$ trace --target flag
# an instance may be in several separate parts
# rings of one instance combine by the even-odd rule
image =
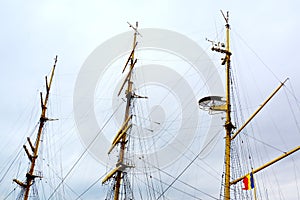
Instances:
[[[250,190],[254,188],[254,182],[253,173],[249,173],[251,174],[246,175],[243,180],[244,188],[241,189],[245,190]]]

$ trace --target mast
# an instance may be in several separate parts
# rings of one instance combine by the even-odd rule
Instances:
[[[225,65],[226,69],[226,87],[225,91],[226,93],[225,102],[225,106],[221,107],[223,111],[225,111],[226,115],[226,119],[224,127],[226,132],[225,139],[225,174],[224,195],[224,199],[226,200],[230,200],[230,172],[231,174],[230,168],[231,156],[230,158],[231,150],[231,136],[232,130],[234,127],[231,121],[231,100],[230,87],[231,89],[230,82],[230,77],[231,57],[232,53],[230,51],[230,30],[229,19],[229,15],[228,11],[225,16],[223,12],[221,11],[226,23],[225,28],[226,26],[226,41],[225,50],[223,43],[220,48],[220,46],[214,46],[212,47],[212,51],[216,51],[225,54],[225,58],[222,59],[222,65]]]
[[[200,108],[207,111],[207,109],[211,115],[215,111],[221,111],[226,113],[226,118],[224,126],[225,130],[225,170],[224,193],[224,200],[230,200],[230,178],[231,170],[230,172],[231,164],[230,166],[231,160],[231,144],[232,138],[231,140],[232,129],[235,128],[232,123],[231,118],[231,96],[230,87],[231,89],[230,80],[231,56],[232,54],[230,50],[230,31],[229,18],[229,14],[227,11],[226,15],[221,11],[226,23],[225,25],[226,29],[226,44],[220,42],[216,43],[213,41],[206,39],[213,44],[211,50],[224,54],[225,54],[225,57],[221,59],[222,61],[221,65],[225,65],[226,70],[225,81],[226,86],[225,91],[225,98],[218,96],[209,96],[202,98],[198,101]]]
[[[231,54],[230,49],[230,26],[228,22],[229,18],[228,19],[229,16],[228,11],[226,18],[222,11],[222,13],[224,18],[226,22],[226,48],[225,52],[226,56],[225,55],[226,73],[226,117],[225,128],[226,132],[225,141],[225,178],[224,195],[224,199],[226,200],[230,200],[230,166],[231,168],[230,164],[231,158],[230,160],[231,146],[231,134],[233,126],[231,120],[231,111],[230,90],[230,58]]]
[[[39,125],[37,136],[34,145],[32,143],[29,137],[27,137],[27,140],[31,149],[33,153],[31,154],[27,148],[26,145],[22,145],[31,163],[30,168],[26,175],[26,180],[24,183],[16,179],[12,180],[15,182],[19,185],[25,190],[24,195],[24,200],[27,200],[29,196],[30,190],[30,188],[34,183],[35,178],[43,178],[39,175],[34,174],[35,167],[36,161],[38,157],[39,148],[43,131],[44,124],[50,119],[46,117],[46,113],[48,100],[53,78],[56,65],[57,61],[57,57],[56,55],[50,78],[49,84],[47,76],[45,77],[46,87],[46,95],[44,101],[43,98],[42,91],[40,94],[42,111],[40,116]]]
[[[246,174],[234,180],[230,181],[231,175],[231,143],[236,137],[250,122],[284,85],[288,79],[285,79],[262,104],[249,118],[237,131],[233,132],[234,127],[231,120],[231,95],[230,91],[231,85],[230,79],[231,57],[232,54],[230,50],[230,34],[229,15],[227,11],[226,15],[221,11],[226,23],[226,45],[218,42],[217,44],[213,41],[207,40],[212,43],[212,51],[214,51],[225,54],[225,58],[222,58],[222,65],[225,65],[226,69],[226,73],[225,78],[226,88],[225,90],[226,96],[224,101],[223,97],[217,96],[209,96],[202,98],[198,101],[200,109],[207,110],[211,115],[214,111],[218,112],[221,111],[226,113],[226,119],[224,127],[226,132],[225,139],[225,161],[224,200],[230,200],[230,187],[235,184],[242,180],[248,175]],[[300,146],[295,148],[274,159],[255,169],[252,169],[252,175],[270,166],[288,156],[300,150]]]
[[[124,162],[125,152],[127,141],[127,131],[131,128],[132,124],[131,125],[130,121],[132,117],[131,113],[132,103],[133,98],[137,98],[140,96],[135,95],[132,89],[133,86],[132,75],[133,68],[137,61],[134,56],[135,47],[137,46],[136,38],[139,33],[137,29],[138,27],[138,23],[137,21],[135,27],[129,23],[129,25],[134,31],[133,45],[132,50],[128,59],[123,69],[123,73],[130,62],[129,68],[130,66],[129,71],[122,85],[118,94],[119,96],[127,82],[127,88],[125,92],[126,96],[126,105],[123,124],[120,129],[117,133],[112,143],[112,145],[108,153],[110,153],[115,146],[119,143],[120,144],[119,148],[120,152],[119,153],[119,157],[115,168],[102,180],[102,184],[112,178],[114,184],[113,187],[114,195],[113,200],[120,200],[120,190],[122,182],[127,182],[127,174],[124,170],[128,168],[132,168],[133,167]],[[129,193],[132,191],[126,191]]]

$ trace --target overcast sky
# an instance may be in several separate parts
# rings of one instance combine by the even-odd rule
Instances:
[[[249,96],[255,103],[247,102],[248,109],[245,116],[253,111],[286,77],[290,77],[289,89],[279,96],[287,106],[292,106],[286,100],[288,95],[294,106],[299,104],[300,91],[299,68],[299,23],[300,15],[299,10],[300,2],[296,0],[280,1],[202,1],[193,0],[189,1],[157,1],[136,1],[61,1],[57,0],[47,1],[31,1],[1,0],[0,5],[0,22],[1,26],[0,39],[0,55],[1,59],[0,78],[1,82],[0,87],[1,96],[0,113],[1,129],[0,162],[7,163],[15,149],[20,149],[25,142],[25,138],[38,120],[39,104],[39,91],[43,91],[44,76],[49,73],[53,63],[53,58],[58,54],[58,63],[53,92],[54,104],[51,117],[60,119],[57,123],[61,132],[61,137],[67,149],[63,150],[62,157],[68,155],[64,164],[66,172],[83,151],[83,147],[78,136],[73,117],[73,94],[75,82],[79,71],[84,62],[93,50],[108,39],[116,35],[130,30],[126,21],[133,23],[138,20],[140,28],[156,28],[173,30],[187,36],[199,44],[203,49],[207,49],[211,46],[204,38],[216,37],[215,33],[224,27],[224,20],[219,10],[230,11],[230,21],[232,33],[233,62],[241,72],[237,72],[240,76],[238,80],[240,89],[249,90]],[[266,132],[267,144],[274,145],[285,143],[278,148],[285,151],[299,145],[299,129],[294,125],[294,117],[285,113],[291,113],[290,107],[285,109],[282,103],[271,103],[269,109],[257,119],[265,120],[260,127],[262,133]],[[92,179],[72,176],[68,183],[79,194],[104,173],[105,168],[88,154],[85,158],[89,164],[88,168],[91,174],[100,173]],[[297,174],[299,182],[299,156],[295,156],[289,169],[296,168],[296,171],[289,172],[285,171],[283,176],[292,177],[290,183]],[[279,139],[273,139],[272,131],[268,132],[267,125],[274,127],[279,126],[279,122],[288,122],[278,132],[288,134]],[[291,196],[283,195],[287,199],[299,199],[299,191],[294,187],[285,185],[280,188]],[[215,64],[219,64],[219,55],[209,53]],[[267,156],[271,158],[281,154],[276,151]],[[7,181],[0,184],[11,184],[12,177],[6,177]],[[272,114],[272,123],[268,124],[267,114]],[[75,150],[69,149],[72,143],[79,147]],[[295,106],[295,115],[299,114],[299,107]],[[94,199],[92,191],[90,196],[82,199]],[[57,146],[57,152],[61,148]],[[217,37],[224,38],[219,34]],[[223,144],[221,139],[219,145]],[[297,97],[298,101],[292,98]]]

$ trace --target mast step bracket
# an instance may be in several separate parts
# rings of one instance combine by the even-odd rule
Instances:
[[[42,176],[30,174],[31,173],[27,173],[26,176],[27,178],[32,180],[36,178],[44,178]]]
[[[26,186],[28,185],[16,179],[14,179],[12,180],[20,186],[24,188],[28,187]]]
[[[226,122],[224,126],[226,129],[232,129],[230,130],[235,129],[237,128],[230,122]]]

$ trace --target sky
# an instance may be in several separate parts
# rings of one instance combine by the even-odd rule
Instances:
[[[2,26],[0,34],[0,53],[1,57],[0,90],[2,98],[0,108],[1,134],[0,159],[6,167],[9,160],[14,157],[13,153],[26,142],[26,138],[38,120],[39,106],[39,92],[44,90],[44,76],[48,74],[53,64],[53,58],[58,55],[57,69],[54,81],[52,109],[48,112],[54,118],[59,118],[59,122],[52,122],[47,129],[47,134],[51,127],[59,133],[54,138],[51,144],[55,146],[54,154],[59,151],[61,156],[54,159],[64,160],[62,173],[66,173],[85,149],[78,134],[74,120],[73,99],[76,79],[82,66],[90,54],[101,44],[116,35],[131,30],[126,22],[139,22],[139,28],[154,28],[171,30],[182,34],[193,40],[206,51],[210,48],[210,43],[204,39],[223,39],[220,29],[224,28],[224,20],[219,10],[229,11],[232,37],[233,65],[238,75],[236,81],[241,82],[237,86],[241,91],[245,105],[244,119],[250,115],[261,103],[286,77],[290,79],[287,84],[288,89],[282,92],[272,100],[264,112],[254,120],[255,124],[262,120],[259,126],[259,132],[265,135],[259,135],[258,139],[263,140],[272,146],[279,145],[278,149],[285,151],[299,145],[299,130],[293,121],[299,112],[300,82],[298,78],[300,71],[298,67],[299,42],[298,38],[299,24],[299,2],[295,0],[283,1],[224,1],[218,0],[213,2],[192,0],[188,1],[139,1],[135,0],[127,1],[44,1],[13,1],[2,0],[0,4],[0,22]],[[103,174],[106,168],[95,160],[93,156],[86,154],[83,162],[89,163],[88,167],[78,166],[66,179],[69,185],[79,194],[100,176],[96,175],[90,180],[90,174]],[[285,195],[281,195],[281,199],[299,199],[299,191],[287,184],[298,185],[292,182],[297,174],[299,180],[299,156],[295,155],[290,161],[294,165],[289,165],[285,163],[279,165],[278,170],[272,173],[280,173],[279,169],[293,169],[290,171],[284,170],[285,181],[279,178],[275,181],[286,183],[280,186]],[[220,56],[215,53],[207,52],[215,65],[219,65]],[[102,195],[96,195],[98,184],[91,193],[83,199],[93,199]],[[268,148],[268,159],[281,154],[277,151],[271,152]],[[285,133],[277,139],[272,133]],[[12,178],[6,177],[11,187]],[[0,196],[4,197],[7,193],[2,190]],[[73,175],[79,172],[83,175],[79,177]],[[215,157],[220,149],[211,154]],[[223,70],[218,67],[221,78]],[[221,138],[217,145],[223,146]],[[65,146],[59,147],[60,141]]]

